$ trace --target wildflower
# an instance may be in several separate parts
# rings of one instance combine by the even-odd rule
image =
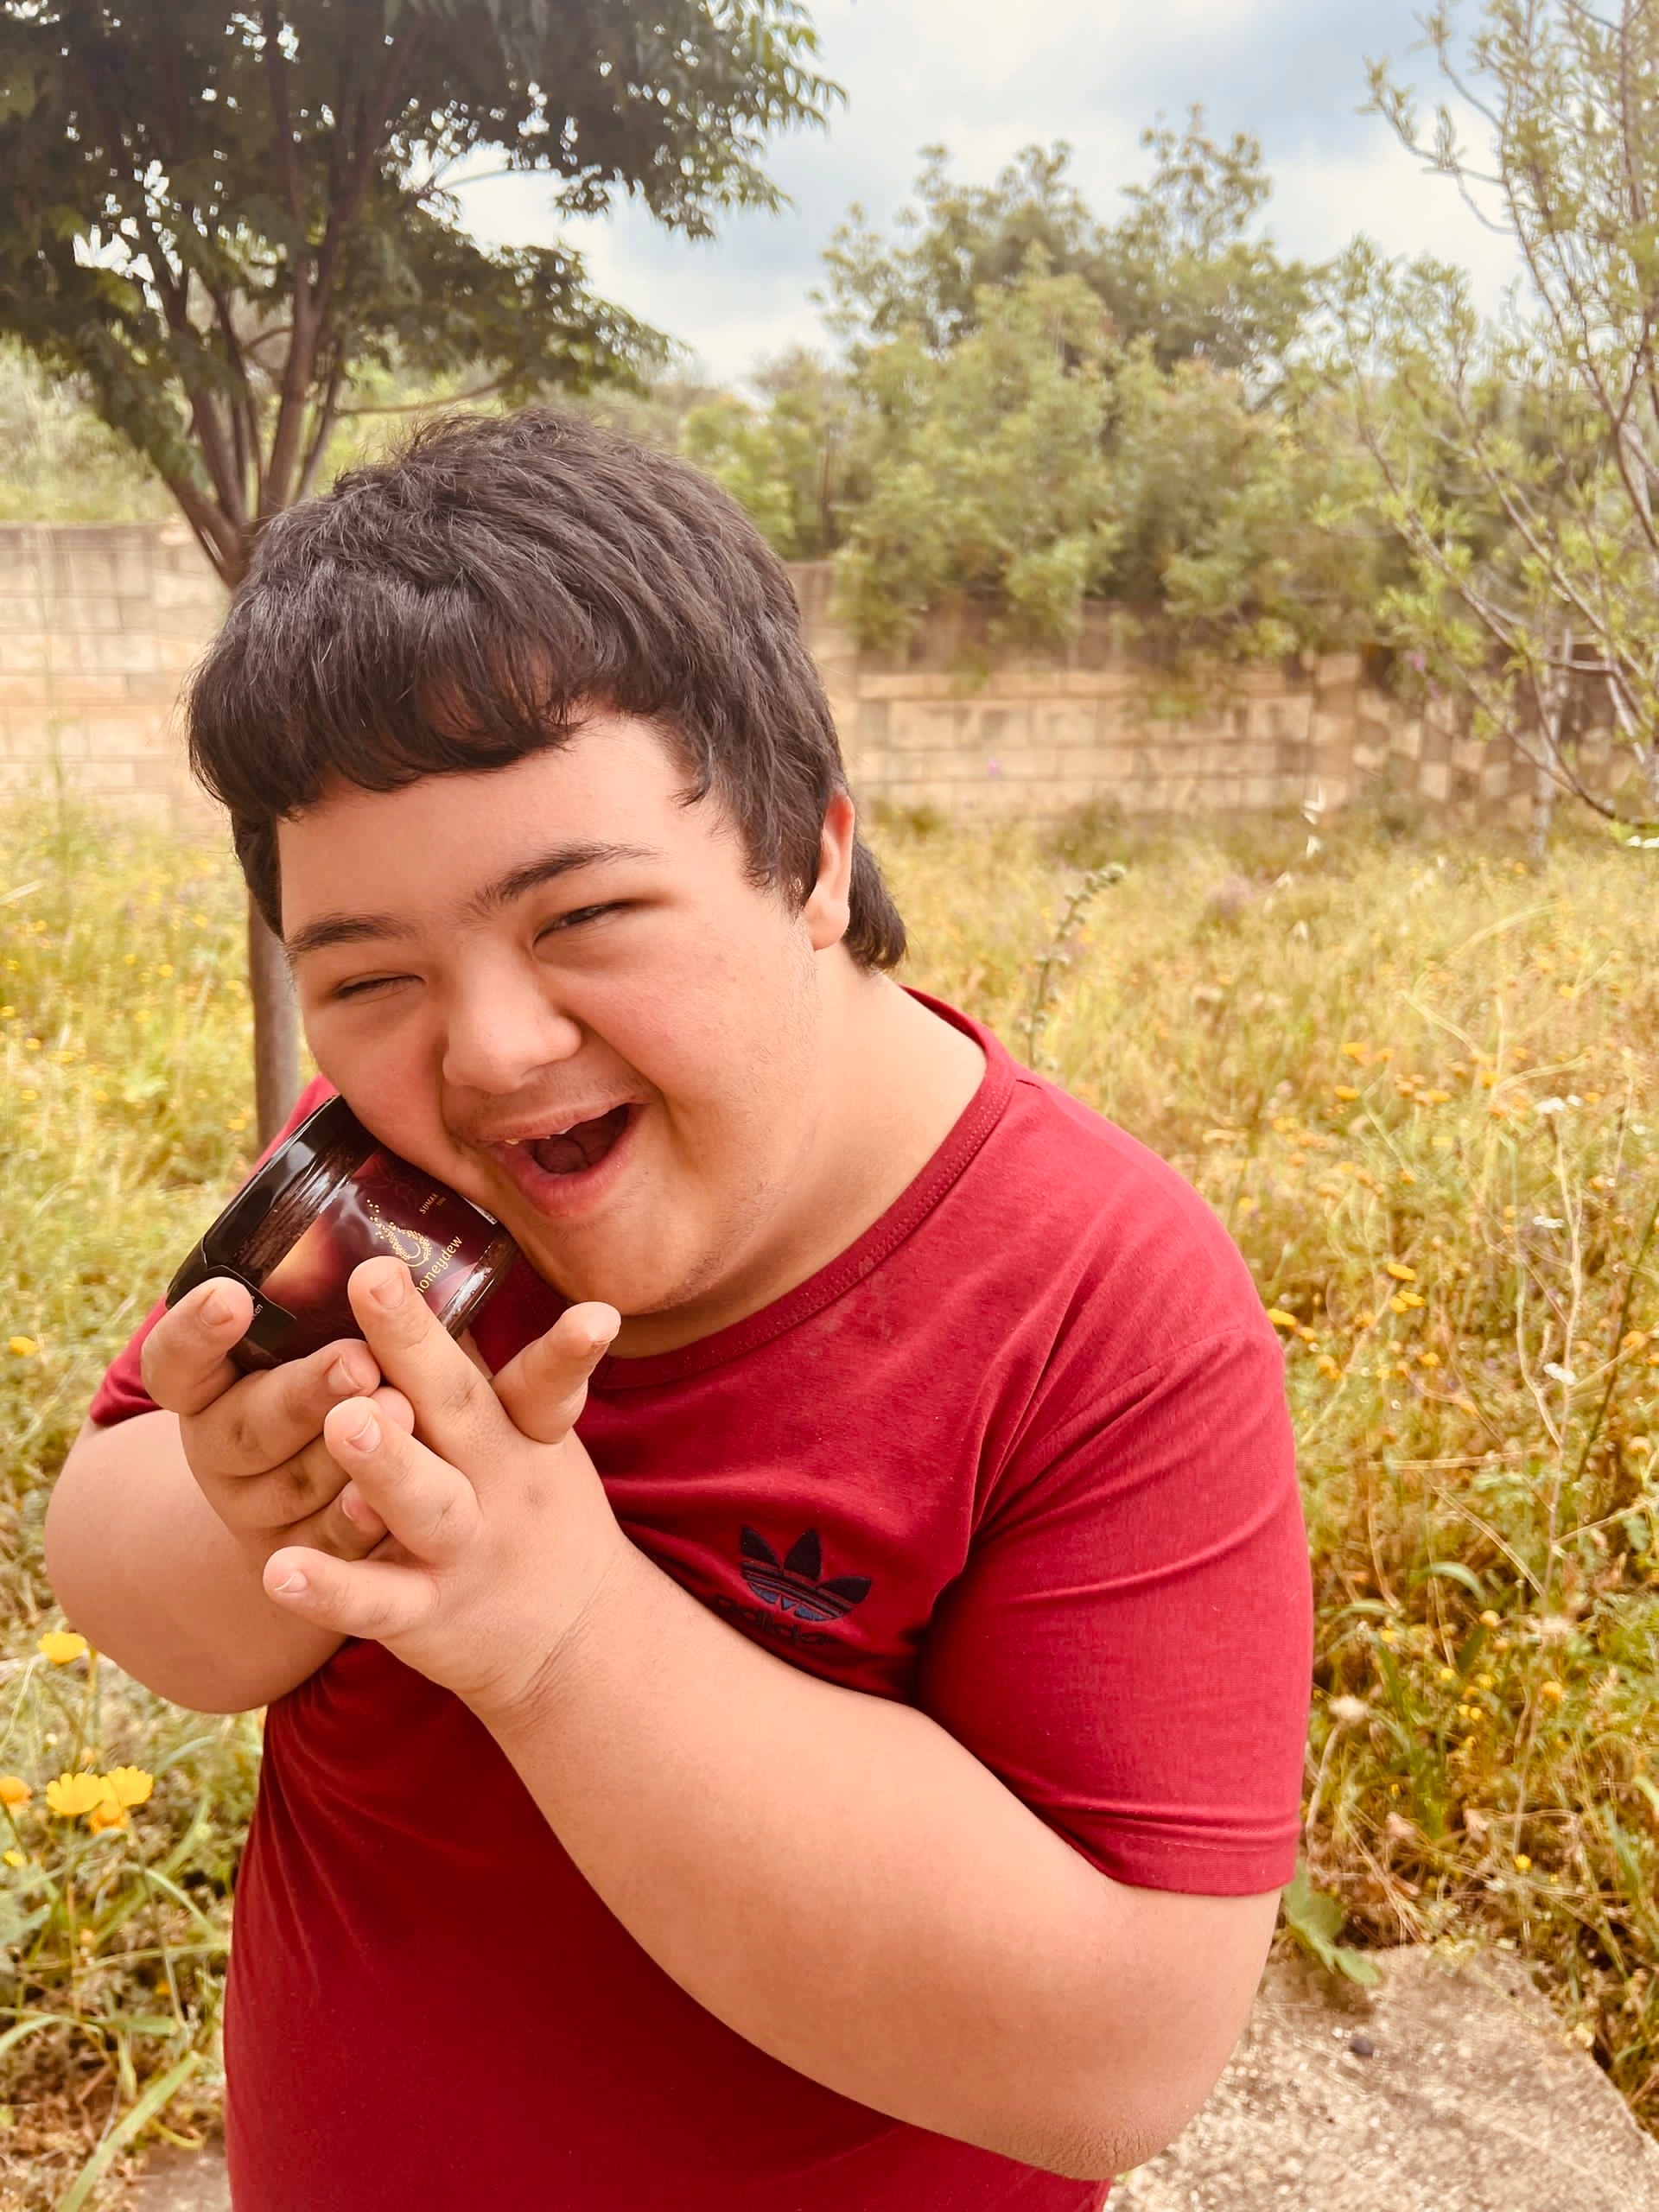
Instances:
[[[0,1804],[10,1809],[16,1809],[29,1803],[33,1795],[32,1788],[24,1779],[14,1775],[0,1775]]]
[[[1564,1687],[1558,1680],[1551,1679],[1544,1681],[1541,1687],[1541,1695],[1548,1701],[1558,1704],[1564,1700],[1566,1694]]]
[[[1494,1611],[1488,1609],[1480,1613],[1479,1618],[1481,1624],[1490,1629],[1495,1629],[1501,1625],[1501,1617]]]
[[[1423,1102],[1431,1105],[1437,1105],[1450,1103],[1452,1094],[1446,1090],[1436,1088],[1428,1090],[1421,1094]]]
[[[1351,1041],[1343,1043],[1340,1048],[1341,1054],[1362,1065],[1365,1065],[1369,1058],[1368,1047],[1362,1042]]]
[[[1356,1087],[1344,1084],[1338,1084],[1333,1087],[1335,1096],[1339,1100],[1349,1102],[1357,1100],[1360,1094]]]
[[[1397,1294],[1389,1300],[1388,1303],[1390,1310],[1398,1314],[1402,1314],[1410,1310],[1405,1299]]]
[[[110,1798],[105,1798],[93,1807],[87,1816],[87,1827],[93,1834],[125,1827],[130,1825],[130,1815],[127,1810]]]
[[[1328,1379],[1337,1379],[1341,1374],[1340,1363],[1328,1352],[1320,1355],[1317,1362],[1318,1373]]]
[[[142,1805],[150,1798],[154,1786],[154,1778],[148,1771],[135,1766],[128,1765],[111,1770],[104,1777],[118,1807],[128,1808]]]
[[[38,1638],[38,1649],[54,1665],[67,1664],[85,1655],[89,1648],[86,1637],[76,1632],[66,1630],[51,1630]]]
[[[37,1340],[29,1335],[13,1335],[9,1340],[9,1349],[12,1355],[21,1358],[31,1357],[38,1353],[40,1347]]]
[[[1385,1272],[1391,1277],[1399,1281],[1409,1283],[1416,1280],[1415,1270],[1405,1263],[1396,1261],[1386,1262]]]
[[[26,1855],[21,1851],[14,1847],[6,1849],[0,1856],[7,1866],[16,1868],[21,1868],[28,1864]]]
[[[1295,1332],[1299,1325],[1296,1316],[1277,1306],[1268,1310],[1267,1317],[1270,1323],[1277,1328]]]
[[[1523,1873],[1531,1871],[1533,1863],[1529,1854],[1522,1853],[1515,1854],[1514,1864],[1517,1871]]]
[[[66,1772],[47,1785],[46,1795],[48,1807],[60,1816],[70,1819],[90,1814],[96,1807],[108,1802],[107,1785],[100,1776],[90,1773],[70,1774]]]
[[[1442,1666],[1439,1670],[1439,1679],[1443,1683],[1453,1681],[1457,1679],[1456,1669],[1449,1666]]]

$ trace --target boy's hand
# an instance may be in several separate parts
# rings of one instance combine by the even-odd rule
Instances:
[[[573,1432],[592,1370],[620,1325],[614,1309],[598,1303],[575,1306],[493,1378],[493,1387],[432,1316],[401,1262],[378,1257],[353,1270],[349,1299],[380,1369],[415,1408],[413,1435],[360,1395],[333,1406],[323,1418],[326,1446],[353,1478],[346,1509],[361,1498],[391,1538],[379,1557],[349,1564],[321,1549],[279,1548],[264,1568],[264,1590],[273,1600],[332,1633],[381,1642],[400,1659],[457,1694],[486,1719],[524,1707],[550,1677],[561,1652],[611,1568],[630,1550],[587,1452]]]
[[[228,1277],[201,1285],[158,1320],[142,1349],[144,1387],[157,1405],[177,1414],[186,1459],[204,1495],[225,1524],[259,1565],[281,1544],[303,1543],[340,1558],[360,1559],[381,1541],[386,1531],[366,1510],[353,1515],[341,1502],[348,1478],[323,1442],[324,1415],[343,1399],[370,1397],[385,1423],[406,1433],[413,1427],[413,1412],[402,1393],[385,1386],[366,1344],[346,1339],[269,1371],[244,1376],[227,1357],[252,1320],[252,1301],[245,1287]]]

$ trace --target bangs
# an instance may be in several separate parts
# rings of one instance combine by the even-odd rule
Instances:
[[[487,550],[494,572],[399,573],[385,556],[370,566],[314,556],[298,574],[268,552],[258,582],[239,597],[189,690],[188,745],[193,772],[234,817],[288,818],[312,805],[338,780],[370,791],[397,789],[425,775],[486,772],[569,741],[595,711],[613,711],[655,723],[692,775],[694,798],[709,788],[708,748],[694,737],[695,704],[669,673],[678,660],[668,636],[619,636],[613,620],[605,624],[544,566],[511,561],[499,540]],[[277,517],[265,533],[268,542],[291,517]]]

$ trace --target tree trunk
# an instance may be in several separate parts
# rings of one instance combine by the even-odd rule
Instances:
[[[253,1019],[256,1108],[260,1147],[268,1145],[289,1116],[300,1089],[297,1018],[290,976],[282,947],[250,899],[247,912],[248,970]]]

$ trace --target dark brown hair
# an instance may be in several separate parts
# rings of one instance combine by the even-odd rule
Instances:
[[[188,706],[189,759],[197,778],[229,810],[236,850],[253,898],[274,930],[281,915],[276,824],[314,804],[331,781],[387,791],[426,775],[486,771],[566,741],[595,707],[652,722],[686,773],[688,804],[714,794],[738,830],[753,881],[778,887],[798,907],[816,882],[824,812],[847,783],[836,734],[786,571],[734,501],[686,464],[634,446],[581,419],[533,408],[507,417],[454,416],[423,429],[389,462],[343,474],[328,493],[277,515],[263,528],[222,629],[193,679]],[[862,842],[855,848],[847,950],[862,968],[889,968],[903,957],[906,931]]]

